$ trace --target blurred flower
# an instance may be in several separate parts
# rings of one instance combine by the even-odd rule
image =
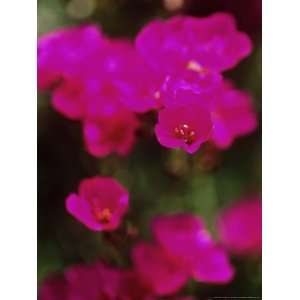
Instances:
[[[127,155],[131,150],[135,142],[136,136],[136,131],[139,126],[139,122],[135,114],[123,106],[118,100],[118,92],[113,85],[108,82],[98,86],[99,101],[93,101],[87,105],[85,115],[83,122],[83,132],[86,149],[91,154],[97,157],[103,157],[115,152],[120,155]]]
[[[64,276],[66,278],[68,287],[68,295],[70,300],[76,299],[81,300],[89,299],[93,300],[100,299],[115,299],[116,297],[118,287],[121,274],[119,270],[111,268],[100,262],[92,265],[76,265],[69,268],[65,271]]]
[[[160,144],[168,148],[181,148],[187,152],[192,153],[196,152],[203,143],[208,140],[212,129],[212,123],[209,108],[207,103],[198,101],[199,96],[187,90],[183,90],[179,97],[173,100],[176,104],[176,101],[181,102],[178,98],[185,98],[185,100],[189,99],[189,102],[185,101],[185,103],[167,107],[158,112],[158,122],[155,128],[156,136]]]
[[[198,18],[186,16],[175,16],[165,21],[161,20],[155,20],[146,25],[137,36],[136,41],[136,46],[138,50],[144,57],[147,62],[158,71],[163,71],[167,74],[179,68],[191,68],[204,71],[208,69],[221,72],[229,69],[233,67],[250,54],[252,47],[249,37],[244,33],[237,31],[234,19],[231,15],[224,13],[217,13],[205,18]]]
[[[54,109],[62,114],[69,119],[76,120],[80,119],[83,115],[85,105],[84,101],[83,92],[84,86],[82,81],[78,78],[70,78],[61,82],[54,90],[52,96],[52,105]]]
[[[144,112],[154,108],[157,106],[155,94],[158,88],[158,82],[159,76],[153,73],[138,54],[130,41],[125,39],[111,39],[103,36],[96,26],[87,26],[82,27],[60,30],[45,35],[39,39],[38,48],[38,87],[41,89],[54,89],[52,102],[55,109],[67,117],[73,119],[83,119],[86,106],[94,102],[98,103],[107,96],[101,89],[96,88],[102,85],[102,81],[109,81],[118,95],[120,102],[131,110],[137,112]]]
[[[80,182],[78,195],[73,193],[68,196],[66,200],[66,207],[69,213],[91,230],[100,231],[110,231],[116,229],[120,224],[124,215],[128,209],[128,205],[129,195],[127,190],[119,183],[114,179],[107,177],[92,177],[94,178],[85,179]]]
[[[253,197],[251,198],[247,198],[240,201],[225,209],[220,215],[217,222],[218,229],[220,238],[225,247],[229,250],[238,255],[257,254],[261,254],[262,238],[262,210],[260,197]]]
[[[137,275],[131,270],[124,270],[110,267],[100,262],[90,265],[75,265],[67,269],[62,276],[50,278],[45,281],[39,290],[39,300],[45,300],[105,300],[154,300],[147,290],[144,289],[139,283]]]
[[[232,279],[234,274],[234,270],[230,263],[226,252],[214,242],[205,228],[201,219],[190,214],[172,214],[154,218],[152,225],[152,230],[155,237],[158,242],[168,255],[176,259],[177,263],[181,265],[181,269],[186,271],[193,278],[201,282],[224,283],[230,282]]]
[[[99,51],[103,45],[103,37],[101,32],[97,26],[91,25],[74,27],[58,30],[44,35],[38,39],[37,61],[38,73],[38,87],[43,90],[51,88],[62,82],[67,78],[77,76],[86,62],[87,58],[89,58]]]
[[[254,108],[251,96],[246,92],[236,89],[232,84],[227,81],[226,80],[214,94],[212,105],[212,117],[213,125],[212,140],[219,148],[224,149],[228,148],[233,142],[235,138],[251,133],[257,128],[257,117]]]
[[[188,274],[177,264],[176,260],[174,260],[165,252],[157,245],[144,242],[140,242],[134,247],[132,251],[132,255],[135,267],[142,281],[154,294],[159,296],[172,294],[176,292],[182,288],[186,283],[188,279]]]
[[[160,73],[155,72],[150,68],[132,45],[131,48],[124,60],[125,64],[119,69],[117,74],[112,79],[114,83],[120,92],[121,97],[120,98],[122,103],[130,110],[138,113],[142,113],[159,108],[160,104],[158,93],[158,91],[163,80],[163,78]]]

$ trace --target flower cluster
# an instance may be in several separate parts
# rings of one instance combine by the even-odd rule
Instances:
[[[65,270],[64,274],[59,274],[53,275],[46,280],[41,287],[38,294],[40,300],[154,300],[158,299],[152,292],[142,285],[138,275],[134,270],[128,269],[113,268],[101,262],[97,262],[90,265],[74,265]],[[195,300],[195,298],[190,296],[184,296],[180,297],[170,298],[170,300]]]
[[[90,265],[76,265],[69,268],[61,275],[56,275],[49,278],[44,282],[39,291],[39,300],[96,300],[100,299],[111,300],[154,300],[161,296],[173,296],[192,278],[200,282],[213,283],[227,283],[231,281],[234,274],[234,270],[225,251],[212,240],[201,219],[190,214],[175,214],[156,217],[151,224],[153,233],[156,239],[156,243],[138,242],[132,250],[133,268],[127,269],[112,268],[101,262]],[[174,299],[195,299],[192,297],[178,297]]]
[[[47,279],[43,284],[39,290],[39,299],[42,300],[113,300],[154,300],[154,298],[139,282],[137,275],[134,271],[115,268],[110,267],[102,262],[98,262],[91,265],[75,265],[69,268],[61,275],[55,275]]]
[[[230,80],[224,78],[224,72],[233,68],[251,53],[252,45],[248,36],[237,29],[234,19],[226,13],[216,13],[203,19],[187,16],[176,16],[166,20],[155,20],[146,25],[137,35],[134,41],[108,37],[96,26],[88,25],[59,30],[42,36],[38,42],[38,86],[40,90],[51,91],[51,101],[53,108],[67,118],[81,123],[85,148],[92,156],[103,157],[115,153],[119,155],[129,155],[137,139],[137,133],[142,124],[141,114],[150,113],[156,115],[156,123],[152,130],[159,144],[167,148],[179,148],[191,154],[196,152],[205,143],[213,144],[213,148],[226,149],[239,137],[253,132],[257,125],[257,118],[250,94],[237,88]],[[189,213],[176,213],[157,216],[153,218],[150,226],[154,241],[138,241],[131,250],[132,267],[127,269],[113,268],[101,262],[90,265],[76,265],[66,269],[63,274],[54,276],[45,281],[39,291],[39,299],[44,300],[154,300],[158,297],[175,297],[170,299],[194,300],[193,296],[181,297],[175,296],[191,279],[203,283],[226,284],[232,281],[236,271],[230,262],[229,253],[236,255],[259,254],[261,250],[261,202],[259,197],[240,201],[220,213],[216,226],[220,240],[214,240],[200,217]],[[129,208],[129,191],[114,178],[97,176],[80,181],[77,193],[70,193],[65,202],[67,212],[92,231],[114,231],[120,226]]]
[[[219,283],[223,284],[231,281],[234,274],[234,270],[225,251],[214,241],[205,228],[203,222],[199,217],[185,213],[174,214],[155,217],[151,224],[152,232],[155,238],[155,243],[144,242],[140,242],[134,247],[132,256],[137,272],[145,285],[157,295],[167,295],[175,293],[183,287],[191,277],[199,282],[212,283]]]
[[[229,283],[233,278],[235,271],[229,260],[228,251],[238,255],[249,254],[259,254],[261,250],[261,202],[258,196],[240,201],[220,213],[217,222],[217,227],[220,238],[220,243],[216,242],[208,232],[202,219],[195,215],[188,213],[177,213],[157,216],[153,218],[150,226],[155,242],[138,241],[134,246],[131,253],[133,268],[126,270],[121,270],[108,267],[102,263],[98,263],[92,266],[75,266],[66,271],[63,278],[54,277],[45,282],[40,291],[42,300],[67,299],[96,299],[133,300],[138,299],[153,300],[159,296],[172,296],[185,286],[189,279],[193,279],[199,282],[221,284]],[[80,182],[78,194],[70,194],[66,200],[66,207],[69,213],[91,230],[100,231],[113,231],[120,225],[129,205],[129,193],[123,186],[114,179],[107,177],[94,177],[85,179]]]
[[[181,148],[190,153],[196,152],[204,142],[210,141],[222,149],[230,146],[236,137],[252,132],[256,127],[256,118],[250,95],[237,89],[223,78],[222,72],[234,67],[251,52],[251,42],[247,35],[237,30],[234,20],[230,15],[223,13],[216,13],[205,18],[196,18],[188,16],[176,16],[166,20],[155,20],[146,25],[138,34],[134,42],[128,40],[108,38],[95,26],[89,25],[61,30],[42,36],[38,42],[38,85],[41,90],[52,90],[52,104],[54,108],[68,118],[82,122],[84,139],[87,151],[94,156],[103,157],[112,153],[127,155],[135,143],[137,130],[140,126],[139,115],[150,111],[157,112],[158,116],[155,132],[158,142],[168,148]]]

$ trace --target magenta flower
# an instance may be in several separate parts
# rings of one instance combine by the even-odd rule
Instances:
[[[236,203],[223,211],[219,216],[217,224],[220,238],[225,247],[229,250],[238,255],[257,254],[261,254],[262,240],[262,209],[260,197],[255,197],[253,198],[247,198]]]
[[[130,43],[130,48],[128,49],[126,57],[124,57],[124,62],[120,66],[118,70],[111,79],[114,83],[120,93],[121,97],[120,98],[123,105],[133,112],[142,113],[159,108],[159,101],[158,92],[163,79],[163,77],[158,73],[153,71],[145,62],[133,46]]]
[[[158,115],[158,122],[155,128],[155,134],[160,144],[168,148],[181,148],[187,152],[192,153],[196,152],[203,143],[209,139],[212,128],[212,124],[209,107],[209,103],[201,103],[201,96],[194,94],[188,90],[182,90],[180,97],[173,99],[174,103],[181,102],[180,98],[186,96],[185,100],[190,99],[184,103],[167,107],[161,110]]]
[[[251,96],[246,92],[235,89],[231,83],[225,81],[215,93],[213,99],[212,112],[213,130],[211,139],[219,148],[224,149],[228,148],[233,142],[235,138],[251,133],[257,128],[257,117],[255,113]]]
[[[113,94],[111,98],[107,98],[111,101],[104,101],[99,103],[93,102],[89,108],[86,118],[83,122],[83,129],[85,145],[88,152],[97,157],[103,157],[115,152],[120,155],[126,155],[131,151],[136,139],[136,132],[139,126],[139,122],[135,114],[124,108],[121,104],[116,101],[113,101]],[[106,97],[110,97],[108,93]]]
[[[98,262],[92,265],[76,265],[71,267],[65,271],[64,276],[66,278],[67,282],[68,291],[70,300],[84,300],[88,299],[92,300],[105,299],[112,300],[117,298],[120,281],[123,274],[121,270],[115,269],[107,266],[100,262]]]
[[[229,69],[233,67],[250,54],[252,47],[249,37],[244,33],[237,31],[235,21],[231,15],[224,13],[216,13],[208,17],[202,18],[198,18],[187,16],[176,16],[164,21],[162,20],[156,20],[151,22],[143,28],[136,38],[136,47],[152,67],[160,71],[163,70],[168,74],[179,68],[190,68],[200,70],[212,70],[221,72]]]
[[[85,107],[85,99],[83,93],[84,88],[84,84],[82,80],[78,78],[75,78],[62,81],[60,85],[59,85],[53,90],[52,97],[52,105],[55,110],[59,112],[66,117],[73,120],[78,120],[82,118]]]
[[[78,194],[73,193],[68,196],[66,200],[66,207],[69,213],[91,230],[98,231],[110,231],[116,229],[120,224],[124,215],[128,209],[128,205],[129,195],[127,190],[119,183],[114,179],[107,177],[92,177],[94,178],[85,179],[80,182]]]
[[[133,249],[132,254],[133,259],[136,270],[145,286],[152,290],[154,294],[159,296],[172,294],[176,292],[182,288],[186,283],[188,279],[188,274],[178,265],[176,261],[170,257],[158,246],[143,242],[139,242]]]
[[[100,262],[90,265],[75,265],[69,268],[60,276],[51,277],[44,282],[39,290],[39,299],[42,300],[122,300],[154,300],[153,296],[140,284],[137,274],[131,270],[124,270],[110,267]]]
[[[81,67],[86,63],[86,59],[94,55],[103,47],[103,37],[98,27],[91,25],[86,26],[76,27],[54,31],[39,38],[38,43],[38,56],[37,60],[38,66],[38,87],[41,89],[48,89],[59,83],[67,78],[76,76],[81,73]]]
[[[154,218],[152,225],[152,230],[156,239],[163,249],[180,264],[182,269],[187,271],[190,276],[201,282],[222,283],[226,283],[232,280],[234,274],[234,270],[225,251],[217,245],[215,243],[205,228],[201,219],[190,214],[174,214]]]

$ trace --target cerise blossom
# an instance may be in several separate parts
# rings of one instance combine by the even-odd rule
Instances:
[[[63,274],[53,276],[45,280],[39,290],[39,299],[42,300],[123,300],[154,300],[153,296],[140,284],[137,274],[132,270],[121,269],[111,267],[101,262],[97,262],[90,265],[74,265],[66,269]]]
[[[38,40],[37,60],[38,74],[38,87],[41,89],[48,89],[70,77],[78,76],[80,74],[80,70],[86,63],[89,58],[99,52],[99,51],[103,46],[103,35],[96,25],[87,25],[85,26],[73,27],[66,29],[62,29],[51,32],[42,36]]]
[[[257,254],[261,254],[262,240],[262,209],[260,197],[249,197],[237,202],[224,210],[220,215],[218,219],[217,226],[221,241],[227,249],[238,255]]]
[[[212,123],[209,104],[201,100],[201,96],[192,92],[191,90],[181,90],[180,95],[178,94],[176,98],[171,95],[169,101],[175,103],[174,105],[168,106],[159,111],[158,116],[158,122],[155,127],[155,134],[160,144],[168,148],[180,148],[189,153],[193,153],[197,151],[202,144],[209,139],[212,129]],[[183,103],[180,98],[185,98]]]
[[[247,92],[236,89],[229,81],[224,81],[214,93],[212,97],[212,107],[211,111],[212,113],[213,129],[211,138],[216,146],[222,149],[228,148],[236,138],[253,132],[257,127],[257,115],[255,112],[252,97]]]
[[[167,20],[156,20],[152,21],[141,30],[136,39],[136,47],[152,67],[168,74],[179,68],[191,68],[199,70],[212,70],[220,72],[227,70],[233,67],[250,54],[252,47],[249,37],[244,33],[238,31],[234,19],[231,15],[224,13],[216,13],[204,18],[199,18],[188,16],[175,16]]]
[[[98,100],[90,102],[86,107],[85,113],[85,117],[83,120],[83,133],[85,145],[86,148],[89,153],[97,157],[103,157],[113,153],[116,153],[120,155],[126,155],[131,151],[136,139],[136,132],[139,127],[139,122],[135,114],[122,105],[118,100],[118,93],[112,84],[109,83],[101,87],[98,93]]]
[[[226,283],[232,280],[234,274],[234,270],[225,251],[215,243],[205,228],[204,224],[200,218],[189,214],[172,214],[154,218],[152,225],[152,230],[155,237],[158,242],[168,255],[176,259],[178,264],[181,264],[181,268],[187,272],[193,278],[201,282],[222,283]]]
[[[110,231],[116,229],[120,224],[124,215],[128,209],[128,205],[129,195],[127,190],[118,182],[114,179],[107,177],[92,177],[94,178],[85,179],[80,182],[78,194],[73,193],[68,196],[66,200],[66,207],[69,213],[91,230],[100,231]]]
[[[132,255],[135,267],[144,285],[148,287],[156,295],[167,295],[175,293],[179,290],[185,285],[188,280],[188,273],[178,265],[177,261],[168,255],[159,245],[144,242],[140,242],[133,248]]]

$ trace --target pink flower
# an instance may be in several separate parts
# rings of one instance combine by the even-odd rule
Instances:
[[[159,296],[172,294],[176,292],[183,287],[186,283],[188,279],[188,274],[177,264],[176,260],[174,260],[165,253],[163,249],[158,246],[143,242],[139,242],[134,248],[132,252],[132,255],[135,267],[142,281],[149,289],[153,291],[155,295],[159,295]]]
[[[66,200],[66,207],[69,213],[91,230],[98,231],[110,231],[116,229],[120,224],[124,215],[128,209],[128,205],[129,195],[127,190],[119,183],[114,179],[107,177],[92,177],[94,178],[85,179],[80,182],[78,194],[73,193],[68,196]]]
[[[181,148],[187,152],[192,153],[196,152],[203,143],[209,139],[212,128],[212,123],[210,113],[209,103],[205,103],[198,94],[194,94],[191,90],[182,90],[179,97],[174,97],[171,95],[169,102],[179,103],[163,109],[158,113],[158,122],[155,128],[155,134],[160,144],[168,148]],[[184,103],[182,103],[182,98],[186,99]]]
[[[189,68],[203,70],[225,71],[233,67],[250,54],[252,46],[249,37],[244,33],[237,31],[235,21],[231,15],[224,13],[216,13],[208,17],[202,18],[198,18],[187,16],[176,16],[164,21],[162,20],[156,20],[151,22],[143,28],[136,38],[136,47],[152,67],[159,71],[163,70],[168,74],[179,68]]]
[[[90,106],[103,100],[108,101],[106,90],[102,88],[108,81],[118,95],[118,101],[129,110],[136,112],[144,112],[157,108],[157,93],[160,83],[160,77],[152,71],[140,56],[130,41],[121,39],[111,39],[103,36],[95,26],[86,26],[57,31],[40,37],[38,47],[38,85],[40,89],[53,89],[52,104],[55,109],[66,117],[75,120],[83,119]]]
[[[114,100],[114,92],[109,90],[103,91],[99,103],[93,101],[87,109],[88,111],[83,122],[83,130],[85,145],[88,152],[97,157],[103,157],[115,152],[120,155],[126,155],[131,151],[136,139],[136,132],[139,127],[139,122],[135,114],[127,109],[116,100]],[[104,100],[104,95],[108,98]]]
[[[112,300],[155,300],[150,293],[142,287],[136,274],[131,270],[124,270],[110,267],[100,262],[98,262],[91,265],[75,265],[70,267],[60,276],[51,277],[45,281],[39,290],[39,299],[42,300]]]
[[[38,39],[38,87],[41,89],[48,89],[59,83],[65,79],[80,74],[81,68],[86,62],[86,59],[94,55],[100,50],[103,44],[103,39],[101,31],[96,26],[88,25],[89,26],[73,27],[71,28],[58,30],[44,35]]]
[[[257,254],[261,254],[262,240],[262,210],[260,197],[254,197],[252,198],[247,198],[236,203],[224,210],[219,216],[217,224],[220,238],[225,247],[229,250],[238,255]]]
[[[65,271],[64,276],[66,278],[68,287],[69,295],[69,300],[84,300],[88,299],[92,300],[105,299],[112,300],[117,298],[121,278],[123,274],[121,270],[115,269],[110,267],[100,262],[96,263],[91,265],[76,265],[69,268]]]
[[[205,228],[201,219],[190,214],[174,214],[154,218],[152,225],[152,230],[156,239],[163,249],[172,257],[176,258],[182,269],[187,271],[193,278],[201,282],[222,283],[226,283],[232,280],[234,274],[234,270],[230,263],[226,252],[215,243]]]
[[[235,89],[233,85],[226,81],[217,89],[214,95],[212,103],[212,120],[214,125],[211,139],[219,148],[224,149],[228,148],[233,142],[235,138],[251,133],[257,128],[257,117],[253,105],[251,96],[246,92]]]
[[[155,72],[150,68],[132,45],[130,45],[123,63],[111,79],[119,91],[121,96],[120,98],[123,105],[133,112],[142,113],[159,108],[159,103],[158,92],[163,78],[160,73]]]
[[[78,78],[71,78],[63,81],[53,90],[52,97],[52,105],[55,110],[59,112],[66,117],[73,120],[78,120],[82,117],[85,105],[83,93],[84,88],[84,84],[82,80]]]

